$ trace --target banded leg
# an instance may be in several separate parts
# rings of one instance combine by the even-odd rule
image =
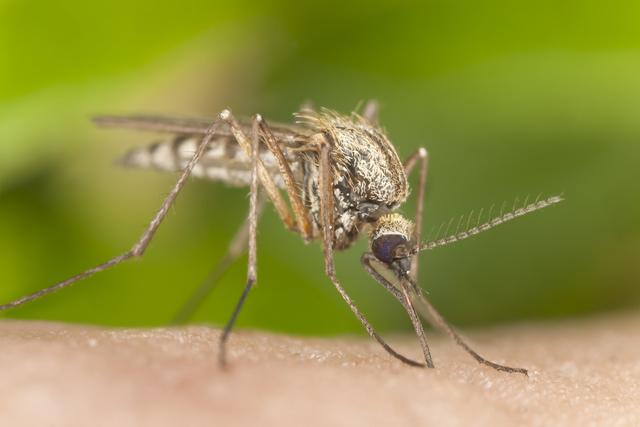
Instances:
[[[423,223],[423,214],[425,194],[428,171],[428,151],[423,147],[421,147],[408,158],[404,163],[405,173],[409,175],[418,161],[420,161],[419,180],[419,186],[416,204],[415,229],[414,234],[416,242],[421,242],[422,229]],[[411,276],[416,283],[418,279],[419,260],[417,256],[413,256],[411,263]]]
[[[225,109],[207,130],[196,151],[180,175],[174,186],[166,197],[158,210],[141,236],[129,250],[103,263],[86,270],[70,278],[38,291],[27,295],[5,304],[0,305],[0,311],[16,307],[46,295],[64,288],[93,275],[99,272],[106,270],[132,258],[141,257],[145,251],[168,212],[171,206],[186,183],[194,167],[200,159],[206,150],[209,143],[218,130],[220,123],[229,112]]]
[[[360,311],[341,285],[336,276],[333,258],[333,202],[332,181],[330,159],[330,145],[325,141],[320,143],[319,150],[320,190],[320,206],[323,236],[323,248],[324,254],[325,272],[341,296],[364,327],[369,335],[373,338],[391,355],[401,361],[411,366],[424,367],[425,365],[404,356],[397,352],[385,342],[383,338],[378,334]]]
[[[372,264],[371,261],[377,261],[374,255],[370,253],[365,253],[361,258],[361,262],[365,270],[380,284],[396,298],[401,304],[409,316],[415,331],[419,339],[425,359],[426,366],[430,368],[434,367],[428,344],[423,326],[413,305],[408,292],[403,286],[396,287],[383,277]]]
[[[230,243],[227,252],[210,273],[207,277],[183,305],[175,314],[170,323],[174,325],[184,324],[190,319],[203,302],[211,293],[217,284],[222,278],[237,259],[245,253],[249,237],[249,219],[248,217],[237,231]],[[258,221],[264,207],[264,198],[260,198],[258,203],[257,216]]]
[[[250,291],[257,279],[257,230],[258,208],[258,191],[259,159],[258,149],[259,143],[259,137],[258,132],[261,119],[257,114],[254,119],[252,130],[252,139],[250,157],[252,163],[251,172],[250,199],[250,204],[248,221],[249,225],[248,242],[248,259],[247,280],[242,294],[235,307],[233,312],[220,337],[218,359],[221,366],[225,366],[226,362],[226,344],[236,320]]]

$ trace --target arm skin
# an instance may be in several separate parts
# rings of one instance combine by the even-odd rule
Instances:
[[[546,425],[640,425],[640,316],[629,314],[570,322],[494,329],[469,334],[474,343],[495,359],[513,361],[530,369],[530,377],[501,373],[480,365],[442,336],[432,339],[436,370],[406,367],[365,338],[314,339],[241,331],[229,341],[229,367],[222,371],[215,360],[219,331],[205,327],[146,329],[110,329],[53,323],[0,320],[0,415],[3,425],[99,426],[300,425],[473,425],[477,426]],[[419,345],[408,337],[398,337],[392,342],[409,355],[419,355]]]

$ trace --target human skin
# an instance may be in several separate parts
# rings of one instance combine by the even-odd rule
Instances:
[[[529,376],[499,372],[478,364],[447,338],[430,334],[436,369],[410,368],[389,357],[376,343],[363,337],[321,338],[300,338],[259,332],[239,331],[229,340],[229,366],[222,370],[216,362],[219,330],[203,327],[140,329],[109,329],[56,323],[0,320],[0,424],[10,426],[201,426],[257,425],[352,426],[356,425],[407,426],[435,425],[440,426],[640,426],[640,314],[626,314],[591,319],[497,328],[466,333],[480,353],[497,361],[530,369]],[[391,342],[402,352],[416,357],[421,353],[416,342],[408,337],[392,337]]]

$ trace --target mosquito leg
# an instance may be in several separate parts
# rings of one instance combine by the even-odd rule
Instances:
[[[228,248],[227,252],[210,273],[207,277],[184,304],[175,314],[170,323],[174,325],[184,324],[195,313],[202,303],[211,293],[219,281],[226,273],[232,264],[241,256],[245,253],[249,237],[249,222],[248,217],[243,223],[234,236]],[[264,205],[264,198],[260,198],[258,203],[257,216],[259,221]]]
[[[248,221],[249,225],[248,242],[248,262],[247,279],[245,287],[242,294],[235,307],[231,317],[227,323],[220,338],[218,355],[220,366],[226,365],[226,343],[230,335],[232,329],[246,299],[257,278],[257,231],[258,209],[258,184],[259,160],[258,156],[259,136],[259,124],[261,120],[260,116],[255,116],[252,130],[251,159],[252,164],[251,171],[250,198],[250,204]]]
[[[269,198],[273,204],[278,214],[285,225],[289,230],[297,231],[298,228],[294,218],[291,215],[285,201],[279,191],[274,181],[261,160],[257,157],[257,174],[260,182],[264,188]],[[240,126],[229,110],[224,110],[229,113],[222,118],[230,127],[232,134],[248,158],[252,158],[252,143]],[[262,121],[262,117],[257,114],[253,122],[258,122]]]
[[[428,151],[423,147],[421,147],[408,158],[404,164],[406,174],[409,175],[419,159],[420,163],[419,178],[419,185],[416,208],[415,225],[415,231],[414,231],[416,242],[420,242],[422,233],[423,217],[424,202],[428,171]],[[418,256],[413,256],[411,263],[411,276],[416,283],[418,279],[418,271],[419,265],[418,260]]]
[[[335,269],[333,261],[333,203],[332,182],[329,151],[331,146],[325,141],[325,143],[320,145],[320,206],[322,222],[325,272],[332,282],[341,296],[364,327],[369,335],[373,338],[391,355],[404,363],[412,366],[423,367],[424,364],[405,357],[397,352],[382,339],[360,311],[339,282],[335,274]]]
[[[471,348],[465,341],[455,330],[442,316],[426,298],[420,288],[414,283],[412,283],[422,307],[421,314],[430,319],[436,327],[448,335],[460,346],[472,356],[475,360],[496,370],[511,373],[520,373],[528,376],[528,371],[523,368],[515,368],[499,364],[486,359]]]
[[[314,103],[310,100],[305,100],[299,107],[298,112],[302,112],[306,111],[308,112],[312,112],[316,110]]]
[[[115,257],[108,261],[86,270],[70,278],[28,295],[24,296],[6,304],[0,305],[0,311],[19,306],[48,294],[64,288],[76,282],[112,267],[132,258],[142,256],[156,232],[179,193],[186,183],[194,167],[206,150],[209,143],[219,127],[220,121],[228,114],[228,110],[224,110],[207,130],[195,153],[182,172],[176,183],[164,200],[161,206],[137,242],[133,245],[131,249],[124,253]]]
[[[382,276],[372,264],[371,261],[376,259],[371,253],[365,253],[361,258],[361,263],[366,271],[399,301],[409,316],[421,344],[427,367],[433,368],[434,366],[427,341],[423,326],[406,290],[395,286]]]
[[[258,124],[264,137],[264,141],[268,148],[275,157],[286,188],[287,193],[291,202],[299,231],[307,241],[311,239],[312,235],[312,229],[311,224],[301,197],[300,192],[289,163],[275,137],[266,122],[260,118]]]
[[[362,110],[362,117],[366,120],[371,124],[375,125],[378,123],[379,109],[379,105],[377,101],[372,99],[372,100],[367,101]]]
[[[333,184],[332,181],[330,159],[330,144],[326,141],[320,145],[319,152],[319,193],[323,240],[323,248],[325,269],[325,273],[331,278],[335,276],[335,270],[333,262],[333,207],[334,201],[332,189]]]

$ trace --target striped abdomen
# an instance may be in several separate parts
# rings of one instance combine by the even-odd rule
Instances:
[[[216,181],[221,181],[236,186],[249,186],[251,161],[233,138],[226,136],[221,136],[211,141],[208,149],[192,171],[193,176]],[[195,135],[180,135],[171,140],[160,141],[145,147],[139,147],[131,150],[122,159],[122,164],[130,167],[147,168],[175,172],[183,169],[193,156],[202,137]],[[272,175],[276,184],[282,189],[283,183],[275,157],[261,145],[259,154],[261,160],[266,168]],[[285,149],[285,154],[293,171],[296,176],[299,170],[297,158]]]

